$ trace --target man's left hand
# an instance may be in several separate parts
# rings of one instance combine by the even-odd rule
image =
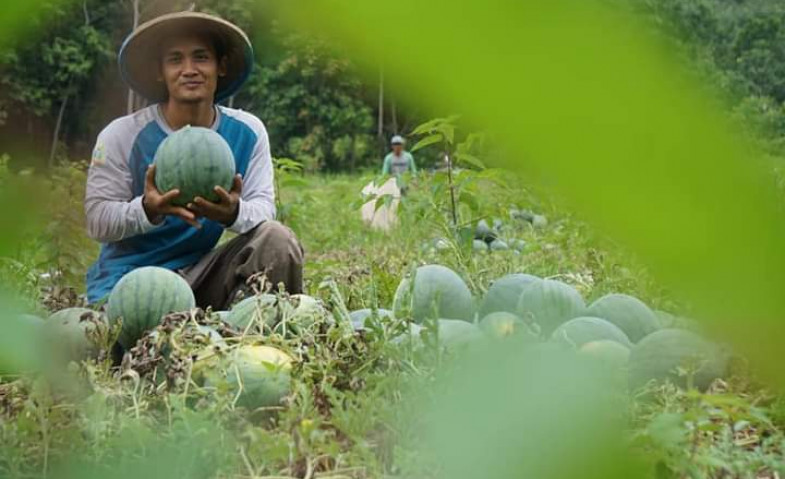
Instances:
[[[215,203],[209,201],[201,197],[196,197],[193,202],[188,204],[186,207],[200,217],[204,217],[217,222],[225,226],[230,226],[236,221],[239,211],[239,207],[242,189],[242,177],[238,174],[234,179],[231,191],[227,192],[224,188],[217,186],[213,189],[219,197],[219,202]]]

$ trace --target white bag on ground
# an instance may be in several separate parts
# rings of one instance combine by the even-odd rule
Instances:
[[[395,178],[391,178],[379,187],[372,181],[362,189],[362,196],[369,199],[361,208],[361,213],[363,221],[374,229],[389,231],[397,222],[397,209],[400,202],[401,194]],[[377,202],[379,202],[381,197],[391,197],[390,201],[386,203],[379,203],[377,209]]]

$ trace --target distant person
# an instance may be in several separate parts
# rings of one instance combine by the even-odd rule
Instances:
[[[392,150],[384,159],[382,175],[390,175],[399,176],[405,173],[417,174],[417,170],[413,156],[409,152],[404,150],[405,140],[399,135],[395,135],[391,140],[391,146]]]

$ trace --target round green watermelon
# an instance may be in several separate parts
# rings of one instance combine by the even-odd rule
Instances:
[[[638,388],[653,380],[669,380],[684,388],[687,384],[686,377],[678,375],[677,369],[682,368],[694,371],[693,385],[700,390],[706,390],[715,379],[723,377],[726,373],[728,356],[721,348],[692,332],[678,329],[663,329],[648,335],[632,348],[630,357],[629,376],[631,387]]]
[[[44,324],[46,337],[51,345],[56,351],[56,358],[71,361],[79,361],[97,358],[100,351],[101,343],[107,333],[107,325],[103,316],[98,312],[84,308],[69,308],[53,313]]]
[[[230,353],[222,360],[209,361],[207,365],[198,368],[204,375],[206,388],[226,388],[232,397],[237,397],[236,405],[252,410],[260,408],[281,406],[282,399],[289,393],[291,379],[290,375],[293,359],[283,351],[269,346],[241,346]],[[219,362],[218,368],[214,365]]]
[[[577,349],[585,344],[593,341],[606,340],[615,341],[627,347],[631,347],[631,342],[624,332],[618,327],[606,320],[594,317],[578,317],[570,320],[560,325],[553,333],[551,337],[551,341]]]
[[[489,243],[489,249],[492,251],[497,251],[508,250],[509,248],[508,244],[502,240],[498,239],[494,239],[493,241]]]
[[[584,343],[577,352],[582,355],[589,357],[613,369],[618,370],[626,369],[628,367],[629,359],[631,353],[628,347],[614,340],[599,340]]]
[[[479,312],[482,317],[494,312],[501,312],[516,313],[519,299],[524,287],[533,281],[538,281],[541,279],[531,275],[518,273],[504,276],[492,282],[492,283],[485,295]]]
[[[600,298],[589,306],[587,315],[604,319],[618,326],[629,338],[635,344],[649,334],[659,329],[659,322],[655,313],[639,299],[628,295],[620,294],[609,294]]]
[[[275,327],[279,319],[279,312],[277,306],[277,296],[270,294],[262,294],[249,297],[243,300],[232,307],[226,320],[227,323],[244,332],[252,322],[254,324],[253,328],[260,330],[270,330]]]
[[[583,315],[585,308],[585,304],[580,294],[572,287],[559,281],[546,279],[531,282],[524,287],[520,295],[517,306],[517,315],[525,320],[532,320],[540,326],[542,335],[550,335],[561,324],[573,318]]]
[[[198,196],[214,202],[218,201],[219,197],[213,189],[217,186],[222,186],[227,192],[231,189],[235,172],[235,161],[231,148],[221,135],[209,128],[186,126],[168,136],[161,144],[155,154],[154,162],[156,166],[155,181],[158,191],[165,192],[176,188],[180,190],[180,194],[172,203],[183,206]]]
[[[518,337],[529,339],[536,339],[536,337],[527,324],[516,315],[502,311],[490,313],[481,319],[478,326],[488,335],[493,338]]]
[[[118,341],[126,350],[132,348],[144,333],[159,325],[162,317],[170,313],[187,311],[195,307],[195,299],[189,284],[179,275],[167,269],[158,267],[142,267],[134,270],[123,276],[113,289],[109,297],[107,308],[109,319],[112,323],[122,320],[122,327]]]
[[[437,320],[438,330],[438,341],[440,346],[449,349],[460,347],[474,343],[480,340],[484,337],[480,329],[472,323],[461,320],[441,319]]]
[[[417,268],[413,281],[407,278],[401,281],[395,293],[393,310],[396,317],[403,318],[409,313],[415,322],[420,323],[427,318],[444,318],[471,321],[474,315],[474,308],[473,299],[470,291],[460,276],[450,269],[440,265],[428,265]]]

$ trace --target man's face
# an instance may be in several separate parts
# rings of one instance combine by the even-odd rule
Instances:
[[[393,144],[392,147],[393,153],[399,157],[403,150],[403,145],[399,144]]]
[[[179,102],[187,103],[212,102],[217,88],[218,77],[226,74],[225,59],[218,59],[213,45],[206,39],[195,35],[183,35],[172,38],[164,43],[162,51],[161,68],[161,78],[166,84],[170,99]]]

